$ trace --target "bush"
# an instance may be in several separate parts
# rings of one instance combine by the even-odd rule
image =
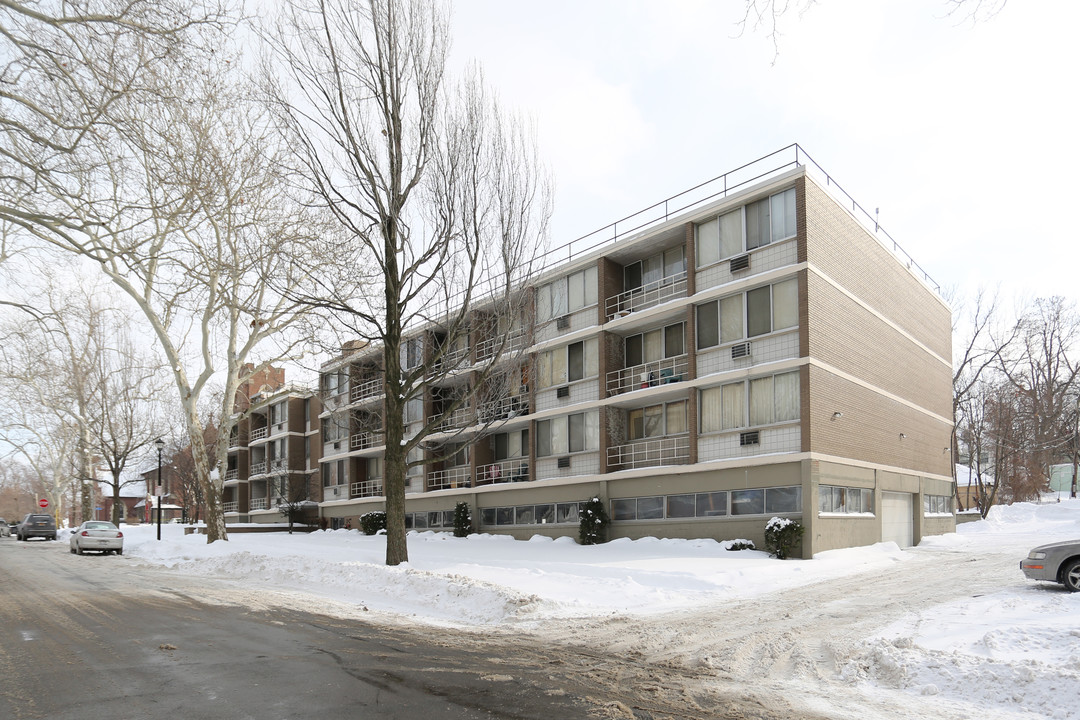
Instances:
[[[752,550],[756,550],[756,546],[752,541],[743,539],[737,539],[728,542],[726,549],[729,551]]]
[[[597,496],[584,504],[581,510],[579,530],[579,542],[584,545],[592,545],[606,542],[607,527],[610,523],[610,519],[605,509],[604,504]]]
[[[468,503],[463,501],[456,503],[454,511],[454,536],[459,538],[467,536],[473,532],[472,517]]]
[[[804,529],[798,521],[787,518],[773,517],[767,522],[765,530],[765,541],[768,552],[779,559],[786,559],[796,544],[800,542],[803,535]]]
[[[386,529],[386,513],[383,511],[375,511],[363,514],[360,518],[361,529],[365,535],[374,535],[381,531]]]

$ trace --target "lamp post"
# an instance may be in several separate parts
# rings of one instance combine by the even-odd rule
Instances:
[[[162,494],[162,452],[164,444],[163,439],[159,438],[155,442],[158,454],[158,467],[157,490],[157,540],[161,541],[161,534]]]

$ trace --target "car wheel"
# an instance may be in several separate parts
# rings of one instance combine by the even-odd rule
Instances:
[[[1062,583],[1067,590],[1074,592],[1080,591],[1080,559],[1075,559],[1066,565],[1062,572]]]
[[[82,555],[85,553],[84,552],[81,546],[77,544],[76,547],[76,551],[78,555]]]
[[[74,547],[70,547],[70,554],[76,554],[76,551]]]
[[[123,550],[122,548],[120,549],[115,550],[115,552],[117,555],[121,555],[123,554]]]

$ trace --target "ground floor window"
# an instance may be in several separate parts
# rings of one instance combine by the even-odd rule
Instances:
[[[924,495],[924,514],[950,514],[953,512],[952,507],[952,496],[930,495]]]
[[[819,489],[819,513],[873,513],[873,493],[872,489],[821,485]]]
[[[699,518],[772,513],[801,513],[801,486],[775,488],[737,490],[729,492],[721,491],[611,499],[611,518],[616,521]]]
[[[487,526],[532,525],[540,524],[579,523],[580,503],[576,502],[569,503],[550,503],[531,505],[523,505],[481,509],[481,524]]]

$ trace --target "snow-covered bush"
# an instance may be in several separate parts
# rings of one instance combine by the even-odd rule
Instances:
[[[472,517],[468,503],[462,501],[455,504],[454,517],[454,537],[465,537],[473,532]]]
[[[767,523],[765,529],[765,541],[767,551],[779,559],[786,559],[795,545],[801,541],[804,530],[801,524],[797,521],[789,518],[773,517]]]
[[[360,521],[361,529],[365,535],[374,535],[380,531],[386,529],[386,513],[383,511],[373,511],[360,516]]]
[[[751,540],[741,539],[735,539],[737,540],[728,541],[726,549],[729,551],[752,550],[756,550],[756,546]]]
[[[580,512],[579,539],[582,545],[592,545],[606,542],[607,527],[611,522],[602,501],[596,496],[584,504]]]

